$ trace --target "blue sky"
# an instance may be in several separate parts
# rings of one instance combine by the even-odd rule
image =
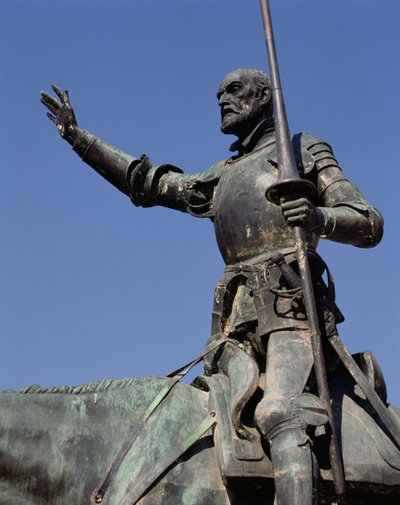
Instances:
[[[146,151],[155,163],[174,163],[189,172],[198,171],[227,156],[232,139],[220,134],[216,92],[223,75],[237,67],[267,68],[258,0],[67,0],[2,0],[0,7],[0,98],[2,147],[0,301],[0,324],[3,345],[0,355],[0,388],[17,388],[33,383],[46,385],[82,383],[102,378],[164,374],[199,353],[209,333],[213,287],[223,269],[211,223],[162,208],[136,209],[129,200],[85,166],[58,135],[39,101],[40,89],[49,90],[52,81],[69,90],[79,125],[137,157]],[[400,184],[398,154],[400,4],[395,0],[335,0],[271,0],[282,78],[291,130],[313,132],[329,141],[346,175],[361,187],[368,200],[380,209],[385,219],[385,237],[376,249],[364,250],[325,241],[319,249],[335,275],[338,303],[346,317],[340,333],[351,351],[372,350],[377,357],[385,374],[391,401],[400,405],[399,350],[398,188]]]

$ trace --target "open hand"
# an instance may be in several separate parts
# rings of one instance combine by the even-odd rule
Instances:
[[[293,227],[298,226],[305,227],[317,232],[324,224],[324,216],[322,211],[306,198],[299,198],[294,200],[281,203],[281,208],[283,215],[286,220],[287,224]]]
[[[68,91],[62,92],[56,85],[52,84],[52,88],[58,97],[60,101],[54,98],[46,92],[42,91],[40,100],[51,113],[47,113],[47,117],[56,125],[58,131],[62,137],[71,142],[75,139],[77,132],[77,123],[74,112],[69,98]]]

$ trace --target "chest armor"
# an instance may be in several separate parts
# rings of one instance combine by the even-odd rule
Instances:
[[[267,188],[277,182],[278,170],[269,160],[274,151],[274,143],[236,160],[227,160],[218,184],[214,198],[214,223],[217,242],[226,265],[244,261],[271,250],[294,247],[293,230],[287,225],[279,206],[268,201],[265,196]]]

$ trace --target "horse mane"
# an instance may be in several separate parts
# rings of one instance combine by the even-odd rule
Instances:
[[[135,377],[119,379],[105,379],[88,383],[80,386],[68,386],[66,385],[50,387],[43,387],[39,385],[31,385],[21,389],[17,392],[24,394],[79,394],[96,393],[119,389],[124,389],[122,388],[133,386],[144,380],[155,379],[164,379],[166,377],[154,376],[152,377]]]

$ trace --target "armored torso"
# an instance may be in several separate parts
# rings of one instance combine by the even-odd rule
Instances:
[[[232,158],[225,163],[215,194],[213,208],[215,231],[219,248],[225,263],[231,264],[247,260],[263,253],[273,250],[294,247],[293,232],[284,219],[279,206],[268,201],[265,196],[266,189],[277,181],[278,171],[274,162],[275,154],[275,143],[271,142],[239,158]],[[310,241],[316,244],[316,237]]]
[[[294,243],[291,228],[286,224],[279,206],[271,203],[265,197],[265,190],[277,181],[278,174],[274,131],[262,124],[242,143],[235,142],[230,149],[238,152],[238,156],[218,162],[205,171],[185,174],[177,167],[168,164],[154,166],[146,155],[139,159],[125,159],[128,185],[127,192],[135,205],[147,206],[160,205],[189,213],[194,216],[213,220],[219,249],[225,262],[229,265],[248,260],[277,249],[294,249]],[[325,223],[320,235],[324,238],[361,247],[372,247],[378,243],[382,235],[383,221],[378,211],[368,204],[357,187],[344,176],[328,144],[321,139],[310,134],[302,133],[293,136],[292,142],[299,175],[313,182],[316,188],[316,194],[313,203],[324,210]],[[308,248],[315,250],[319,237],[308,230],[307,235]],[[101,151],[106,148],[101,144]]]

